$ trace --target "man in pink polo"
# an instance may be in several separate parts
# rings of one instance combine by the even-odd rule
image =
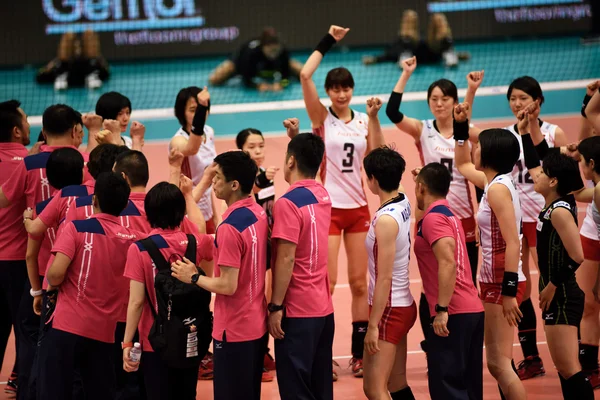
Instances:
[[[130,190],[125,180],[115,173],[104,173],[99,176],[95,186],[94,203],[95,214],[93,218],[81,221],[74,221],[64,228],[53,249],[56,257],[47,272],[46,278],[51,287],[59,287],[52,328],[47,333],[39,351],[40,372],[37,388],[37,398],[41,400],[71,398],[75,371],[79,371],[86,399],[114,399],[114,375],[112,346],[116,324],[122,305],[122,295],[118,283],[124,272],[127,250],[134,241],[140,238],[140,234],[121,226],[118,217],[127,204]]]
[[[332,345],[334,333],[334,319],[327,267],[328,251],[328,238],[331,215],[331,201],[327,191],[315,178],[324,154],[324,143],[320,137],[305,132],[294,137],[288,145],[284,170],[285,179],[291,185],[285,195],[275,202],[273,213],[274,225],[272,234],[274,259],[272,300],[269,306],[269,331],[275,339],[276,370],[281,399],[320,399],[327,400],[333,398],[332,368]]]
[[[231,151],[218,155],[214,160],[216,166],[213,187],[216,197],[226,201],[228,207],[216,232],[214,278],[196,275],[194,264],[179,261],[173,264],[173,275],[184,282],[192,282],[208,291],[216,293],[214,312],[213,343],[214,355],[214,399],[231,400],[243,399],[260,400],[264,353],[268,337],[266,325],[267,312],[265,292],[266,257],[268,234],[268,222],[264,209],[256,203],[251,195],[258,167],[246,152]]]
[[[430,306],[431,328],[426,338],[428,345],[428,367],[429,389],[432,400],[461,399],[483,399],[482,367],[484,327],[484,310],[473,282],[466,245],[465,234],[459,218],[453,214],[446,199],[452,178],[447,168],[440,163],[430,163],[421,169],[416,179],[415,193],[419,209],[424,211],[424,215],[419,222],[414,249],[422,279],[424,292]]]
[[[12,326],[15,330],[15,342],[16,353],[15,366],[5,389],[7,393],[15,394],[17,389],[16,367],[19,356],[18,346],[20,339],[20,334],[17,314],[27,277],[25,258],[27,242],[27,235],[23,226],[22,213],[26,207],[24,197],[7,208],[0,209],[0,305],[0,360],[4,359],[5,352]],[[22,163],[28,152],[25,146],[30,143],[30,128],[26,115],[16,99],[0,103],[0,186],[4,185],[16,168]]]

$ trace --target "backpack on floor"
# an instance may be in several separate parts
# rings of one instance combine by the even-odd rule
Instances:
[[[148,337],[154,351],[159,354],[169,367],[180,368],[189,368],[198,366],[208,350],[212,337],[213,318],[210,309],[211,293],[195,285],[184,283],[171,276],[171,267],[151,238],[139,241],[147,251],[154,263],[158,271],[155,277],[154,286],[156,293],[158,313],[150,301],[150,297],[146,294],[155,318]],[[194,235],[187,234],[188,243],[185,255],[187,259],[196,264],[196,239]],[[198,268],[198,274],[205,275],[202,269]]]

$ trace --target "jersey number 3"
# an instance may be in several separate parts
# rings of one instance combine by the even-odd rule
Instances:
[[[353,168],[354,153],[355,147],[353,143],[345,143],[343,149],[346,154],[345,155],[344,159],[342,161],[342,173],[352,173],[353,171],[352,166]]]

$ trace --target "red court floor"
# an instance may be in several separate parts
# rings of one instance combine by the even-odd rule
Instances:
[[[346,259],[342,244],[340,255],[340,267],[338,287],[333,297],[334,303],[336,326],[333,354],[341,367],[338,371],[340,377],[338,382],[334,383],[335,398],[344,400],[365,399],[362,389],[362,380],[353,377],[347,367],[350,353],[351,322],[350,309],[350,293],[344,268]],[[546,345],[540,316],[538,310],[538,346],[547,371],[546,376],[524,381],[530,399],[562,399],[560,384]],[[408,347],[409,353],[407,366],[408,380],[416,398],[420,400],[429,399],[425,356],[418,346],[423,337],[418,320],[408,336]],[[394,143],[397,150],[407,159],[407,172],[402,182],[414,208],[414,184],[410,175],[410,170],[420,165],[418,154],[411,138],[395,129],[386,129],[385,134],[387,144]],[[145,153],[151,160],[151,184],[168,179],[167,152],[165,143],[160,144],[148,143],[145,148]],[[265,166],[275,165],[280,167],[284,161],[287,137],[267,137]],[[571,140],[575,140],[579,131],[578,118],[549,118],[549,121],[561,125]],[[420,297],[421,284],[416,261],[413,254],[410,265],[411,290],[416,300]],[[484,367],[484,400],[500,399],[495,382]],[[0,381],[6,381],[14,360],[14,345],[11,340],[0,375]],[[212,381],[198,382],[198,399],[213,400]],[[277,384],[276,380],[270,383],[264,383],[262,399],[269,400],[279,399]],[[217,152],[223,152],[235,147],[233,139],[217,140]],[[287,187],[281,172],[275,178],[277,197],[284,193]],[[518,363],[522,358],[522,354],[515,334],[514,360]],[[512,121],[477,124],[483,127],[494,127],[505,126]],[[378,208],[378,200],[369,193],[369,204],[372,212]],[[538,297],[534,290],[532,297],[534,305],[537,305]],[[534,274],[533,288],[537,288],[537,273]],[[600,389],[596,394],[596,399],[600,399]],[[1,392],[0,399],[6,398]]]

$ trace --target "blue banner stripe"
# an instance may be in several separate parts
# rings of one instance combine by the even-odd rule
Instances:
[[[480,1],[465,1],[443,2],[432,2],[428,4],[428,12],[448,12],[469,11],[490,9],[514,7],[551,5],[566,4],[583,3],[583,0],[496,0],[492,1],[488,0],[484,0]]]
[[[205,21],[203,17],[193,17],[189,18],[165,19],[125,21],[92,22],[61,24],[50,24],[46,26],[46,34],[61,34],[69,32],[78,33],[83,32],[89,29],[96,32],[141,30],[164,29],[198,27],[203,26]]]

